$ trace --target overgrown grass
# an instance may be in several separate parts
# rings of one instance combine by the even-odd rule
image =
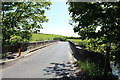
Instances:
[[[86,77],[87,78],[90,78],[88,79],[87,80],[118,80],[118,77],[113,75],[112,73],[109,73],[108,76],[104,76],[104,72],[103,68],[99,67],[100,66],[92,62],[90,62],[87,60],[83,62],[82,61],[78,61],[76,62],[80,69],[82,70],[80,71],[84,73],[81,75],[83,77],[84,75],[85,79],[83,79],[81,80],[86,80]]]
[[[31,38],[30,42],[37,41],[52,40],[55,38],[61,37],[62,38],[66,36],[57,35],[49,34],[32,34],[32,38]]]
[[[88,76],[96,76],[103,75],[103,71],[102,68],[100,68],[97,64],[90,62],[87,60],[83,62],[79,61],[76,62],[81,70]]]

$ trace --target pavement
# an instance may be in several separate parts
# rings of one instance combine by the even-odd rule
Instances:
[[[71,63],[72,57],[70,50],[69,43],[67,42],[59,42],[57,43],[52,46],[32,52],[29,55],[29,57],[26,57],[28,54],[23,56],[26,58],[19,59],[18,61],[12,61],[11,64],[10,63],[7,67],[1,66],[3,67],[2,72],[2,77],[5,78],[57,78],[64,77],[75,76],[74,72],[76,71],[77,67],[76,67]],[[35,55],[31,55],[32,54],[33,54]]]

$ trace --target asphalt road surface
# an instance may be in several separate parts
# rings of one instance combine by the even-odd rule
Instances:
[[[2,70],[2,77],[5,78],[58,78],[62,77],[69,76],[73,75],[73,73],[75,69],[74,68],[74,64],[73,66],[70,62],[70,54],[69,43],[67,42],[59,42],[42,50],[39,50],[35,52],[30,56],[23,58],[17,61],[13,64],[12,65],[7,67],[3,69]]]

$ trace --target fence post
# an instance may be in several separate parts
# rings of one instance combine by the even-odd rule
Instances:
[[[21,52],[20,47],[21,49],[21,43],[18,43],[18,53],[19,55],[17,57],[21,56]]]

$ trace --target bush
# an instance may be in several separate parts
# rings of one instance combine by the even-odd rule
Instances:
[[[55,40],[65,41],[68,40],[64,37],[57,37],[52,40]]]
[[[24,42],[28,42],[28,40],[27,39],[23,39],[21,36],[11,35],[10,38],[11,36],[10,41],[10,45],[13,45]]]

